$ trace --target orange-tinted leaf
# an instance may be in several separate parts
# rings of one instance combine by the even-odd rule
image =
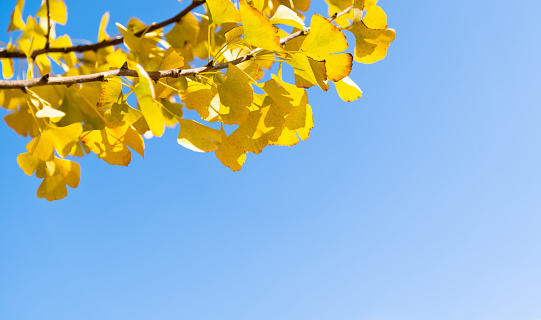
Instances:
[[[326,71],[327,77],[333,81],[338,81],[345,77],[349,75],[352,69],[352,65],[353,57],[350,53],[341,53],[337,54],[333,54],[326,57],[325,61]]]

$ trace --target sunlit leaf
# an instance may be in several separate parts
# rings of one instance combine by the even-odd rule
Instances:
[[[54,158],[54,160],[37,165],[43,167],[45,173],[43,177],[36,172],[36,176],[44,179],[38,189],[37,194],[38,198],[44,198],[50,201],[59,200],[67,196],[67,191],[66,184],[72,188],[76,188],[78,186],[80,178],[80,168],[78,164],[72,161]]]
[[[160,66],[158,70],[163,70],[178,69],[184,66],[184,61],[183,57],[178,54],[171,46],[164,54],[162,58]]]
[[[24,172],[26,174],[30,176],[34,174],[35,171],[41,160],[33,156],[32,154],[28,153],[22,153],[24,154],[20,154],[17,158],[17,162],[18,164]]]
[[[341,99],[347,102],[350,102],[362,97],[362,90],[348,77],[346,77],[341,80],[337,82],[334,82],[337,92]]]
[[[123,97],[121,79],[118,77],[113,77],[103,81],[101,87],[101,91],[99,100],[97,104],[98,109],[107,109],[111,107],[115,103],[119,103]]]
[[[9,126],[16,131],[19,135],[26,136],[35,137],[40,134],[39,128],[31,112],[26,104],[22,104],[18,110],[5,116],[4,119]]]
[[[128,147],[129,147],[144,157],[144,143],[142,137],[128,124],[122,125],[109,125],[102,130],[95,130],[81,134],[81,140],[100,158],[110,164],[116,165],[127,166],[131,161],[131,153]]]
[[[220,131],[206,126],[192,120],[179,120],[180,130],[177,140],[179,144],[186,148],[196,152],[208,152],[215,151],[222,139]]]
[[[352,69],[352,65],[353,57],[350,53],[341,53],[337,54],[328,55],[325,59],[326,71],[327,77],[333,81],[338,81],[345,77],[349,75]]]
[[[311,18],[310,31],[300,49],[308,56],[316,60],[323,61],[328,54],[341,52],[347,49],[348,45],[346,37],[331,21],[317,14],[316,14]]]
[[[210,21],[210,26],[214,25],[226,23],[241,23],[241,16],[239,11],[235,7],[231,1],[227,0],[207,0],[206,2],[209,9]]]
[[[13,65],[14,63],[12,59],[2,58],[1,57],[0,62],[2,66],[2,74],[4,79],[9,79],[14,76],[12,75],[14,74]]]
[[[386,56],[389,45],[395,39],[396,34],[395,30],[387,28],[386,14],[377,6],[371,6],[366,8],[367,13],[362,20],[356,20],[349,26],[344,29],[353,33],[356,39],[356,44],[354,53],[354,57],[356,61],[364,63],[373,63],[382,59]]]
[[[237,129],[228,136],[227,142],[238,147],[244,152],[251,152],[255,154],[259,153],[273,140],[277,140],[281,133],[285,118],[285,114],[290,111],[286,108],[282,107],[267,97],[263,96],[258,96],[258,102],[254,101],[258,108],[257,110],[251,111],[245,122],[240,125]]]
[[[225,80],[222,84],[218,86],[218,91],[221,103],[219,112],[222,118],[222,122],[226,124],[240,124],[245,120],[249,112],[248,108],[253,100],[253,90],[248,76],[235,65],[230,64],[227,71]]]
[[[270,142],[269,144],[291,146],[296,144],[300,139],[305,140],[308,138],[310,131],[313,127],[312,109],[308,104],[308,97],[305,90],[294,85],[285,82],[273,75],[273,80],[282,88],[281,93],[287,99],[287,104],[289,104],[288,112],[285,117],[285,121],[279,138]],[[272,93],[271,96],[276,100],[276,94]],[[265,85],[264,90],[272,92]],[[282,93],[287,91],[287,94]],[[286,102],[284,99],[282,103]]]
[[[250,45],[273,51],[282,52],[283,48],[279,44],[280,39],[277,35],[277,31],[268,18],[259,11],[246,3],[245,0],[239,0],[240,11],[242,16],[242,22],[244,26],[245,35],[244,40]]]
[[[246,152],[239,147],[235,145],[231,144],[227,142],[227,136],[225,132],[222,127],[221,134],[221,142],[215,152],[217,158],[226,166],[235,171],[241,170],[244,163],[246,159]]]
[[[100,21],[99,29],[98,34],[98,42],[100,42],[109,39],[109,35],[106,30],[109,20],[110,15],[108,11],[104,13]]]
[[[54,21],[63,25],[67,22],[67,9],[65,4],[63,0],[49,0],[49,10],[50,20]],[[47,19],[47,1],[43,1],[41,6],[36,15],[37,17],[41,17]]]
[[[194,81],[189,81],[186,91],[182,93],[181,98],[184,103],[188,109],[196,110],[203,120],[209,120],[217,116],[219,111],[219,105],[212,107],[212,102],[218,93],[218,91],[215,86],[213,86]]]
[[[290,65],[294,68],[295,74],[295,82],[298,87],[309,88],[315,85],[319,85],[322,90],[327,91],[328,89],[326,69],[324,61],[317,61],[301,53],[291,55],[292,59],[291,58]]]
[[[24,21],[22,17],[22,13],[25,1],[26,0],[17,0],[15,7],[11,15],[11,17],[9,25],[7,30],[8,32],[10,31],[21,30],[25,29],[25,25]]]
[[[162,135],[164,131],[164,120],[163,115],[158,105],[155,100],[154,88],[151,80],[147,72],[143,69],[141,65],[137,65],[137,70],[139,77],[139,83],[134,90],[139,102],[140,109],[148,124],[153,135],[158,137]]]
[[[35,138],[27,144],[26,149],[35,157],[44,161],[51,161],[54,155],[54,150],[63,158],[69,154],[74,144],[79,141],[79,138],[83,130],[81,123],[75,123],[65,127],[50,127],[41,133],[41,135]]]
[[[328,12],[329,16],[333,16],[335,14],[340,13],[353,4],[353,0],[326,0],[327,3],[329,7]],[[341,26],[345,26],[349,25],[349,23],[348,19],[352,20],[352,16],[353,12],[351,10],[350,13],[341,16],[336,18],[334,22]],[[363,0],[359,0],[363,2],[365,1]]]
[[[193,14],[189,13],[183,17],[179,22],[175,24],[171,30],[166,34],[165,33],[165,38],[170,45],[178,50],[181,54],[186,62],[189,62],[193,60],[193,48],[197,43],[198,36],[200,31],[199,23]],[[205,33],[205,37],[207,36]]]
[[[273,24],[283,24],[291,26],[297,28],[301,30],[306,29],[303,21],[294,11],[283,5],[280,5],[270,21]]]

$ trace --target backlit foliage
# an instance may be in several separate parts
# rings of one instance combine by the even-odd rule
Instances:
[[[144,157],[144,136],[161,136],[168,127],[179,126],[178,143],[185,148],[199,152],[214,152],[219,161],[234,171],[240,170],[249,152],[258,154],[268,145],[292,146],[307,138],[313,125],[312,114],[306,89],[316,86],[327,92],[331,86],[344,101],[353,101],[361,97],[362,91],[349,77],[353,62],[372,63],[385,58],[390,42],[395,38],[394,30],[388,28],[386,15],[374,0],[327,0],[328,12],[305,17],[311,0],[217,0],[195,1],[174,21],[160,25],[146,25],[135,17],[125,24],[115,23],[120,35],[117,39],[107,34],[108,12],[101,17],[95,46],[76,49],[68,35],[55,36],[55,24],[67,23],[67,7],[63,0],[46,0],[35,15],[22,19],[24,0],[17,0],[8,29],[10,42],[0,52],[3,79],[0,83],[0,106],[11,112],[3,119],[18,134],[32,138],[16,161],[25,173],[43,179],[36,195],[51,201],[67,196],[67,186],[74,188],[79,184],[80,170],[78,163],[66,159],[93,153],[109,164],[126,166],[130,163],[133,151]],[[349,54],[346,31],[355,36],[355,44]],[[282,74],[293,83],[287,83]],[[292,67],[282,69],[286,63]]]

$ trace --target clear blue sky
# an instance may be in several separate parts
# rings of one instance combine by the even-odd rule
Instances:
[[[213,154],[198,154],[176,145],[177,128],[168,131],[163,138],[147,141],[146,159],[136,156],[128,168],[113,167],[91,155],[82,160],[82,184],[61,201],[50,203],[34,196],[40,180],[24,175],[15,160],[27,141],[2,124],[0,128],[2,156],[0,160],[0,319],[63,320],[227,320],[541,320],[541,105],[539,101],[541,58],[539,14],[541,1],[446,1],[424,0],[413,2],[380,0],[398,34],[385,60],[373,65],[356,65],[352,77],[364,91],[364,98],[353,103],[342,103],[334,92],[323,93],[314,87],[309,93],[316,123],[309,140],[291,148],[269,147],[259,156],[249,155],[243,171],[235,173],[222,166]],[[73,38],[96,39],[99,19],[106,10],[111,12],[110,34],[116,33],[114,22],[125,23],[133,15],[148,23],[171,17],[187,4],[172,0],[134,1],[68,1],[69,23],[59,33],[69,32]],[[1,0],[0,29],[5,30],[15,0]],[[314,0],[313,11],[327,13],[323,1]],[[24,14],[34,13],[39,1],[31,1]]]

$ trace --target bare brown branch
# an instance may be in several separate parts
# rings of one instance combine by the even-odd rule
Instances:
[[[39,55],[50,53],[57,53],[82,52],[96,50],[106,47],[121,44],[125,38],[120,36],[97,43],[85,45],[80,45],[68,47],[52,48],[48,47],[33,51],[31,58],[33,59]],[[177,22],[183,17],[196,8],[204,3],[206,0],[194,0],[191,4],[174,17],[156,24],[153,24],[147,28],[134,34],[139,37],[145,34],[156,30]],[[26,55],[21,51],[16,51],[0,50],[0,58],[26,58]]]

